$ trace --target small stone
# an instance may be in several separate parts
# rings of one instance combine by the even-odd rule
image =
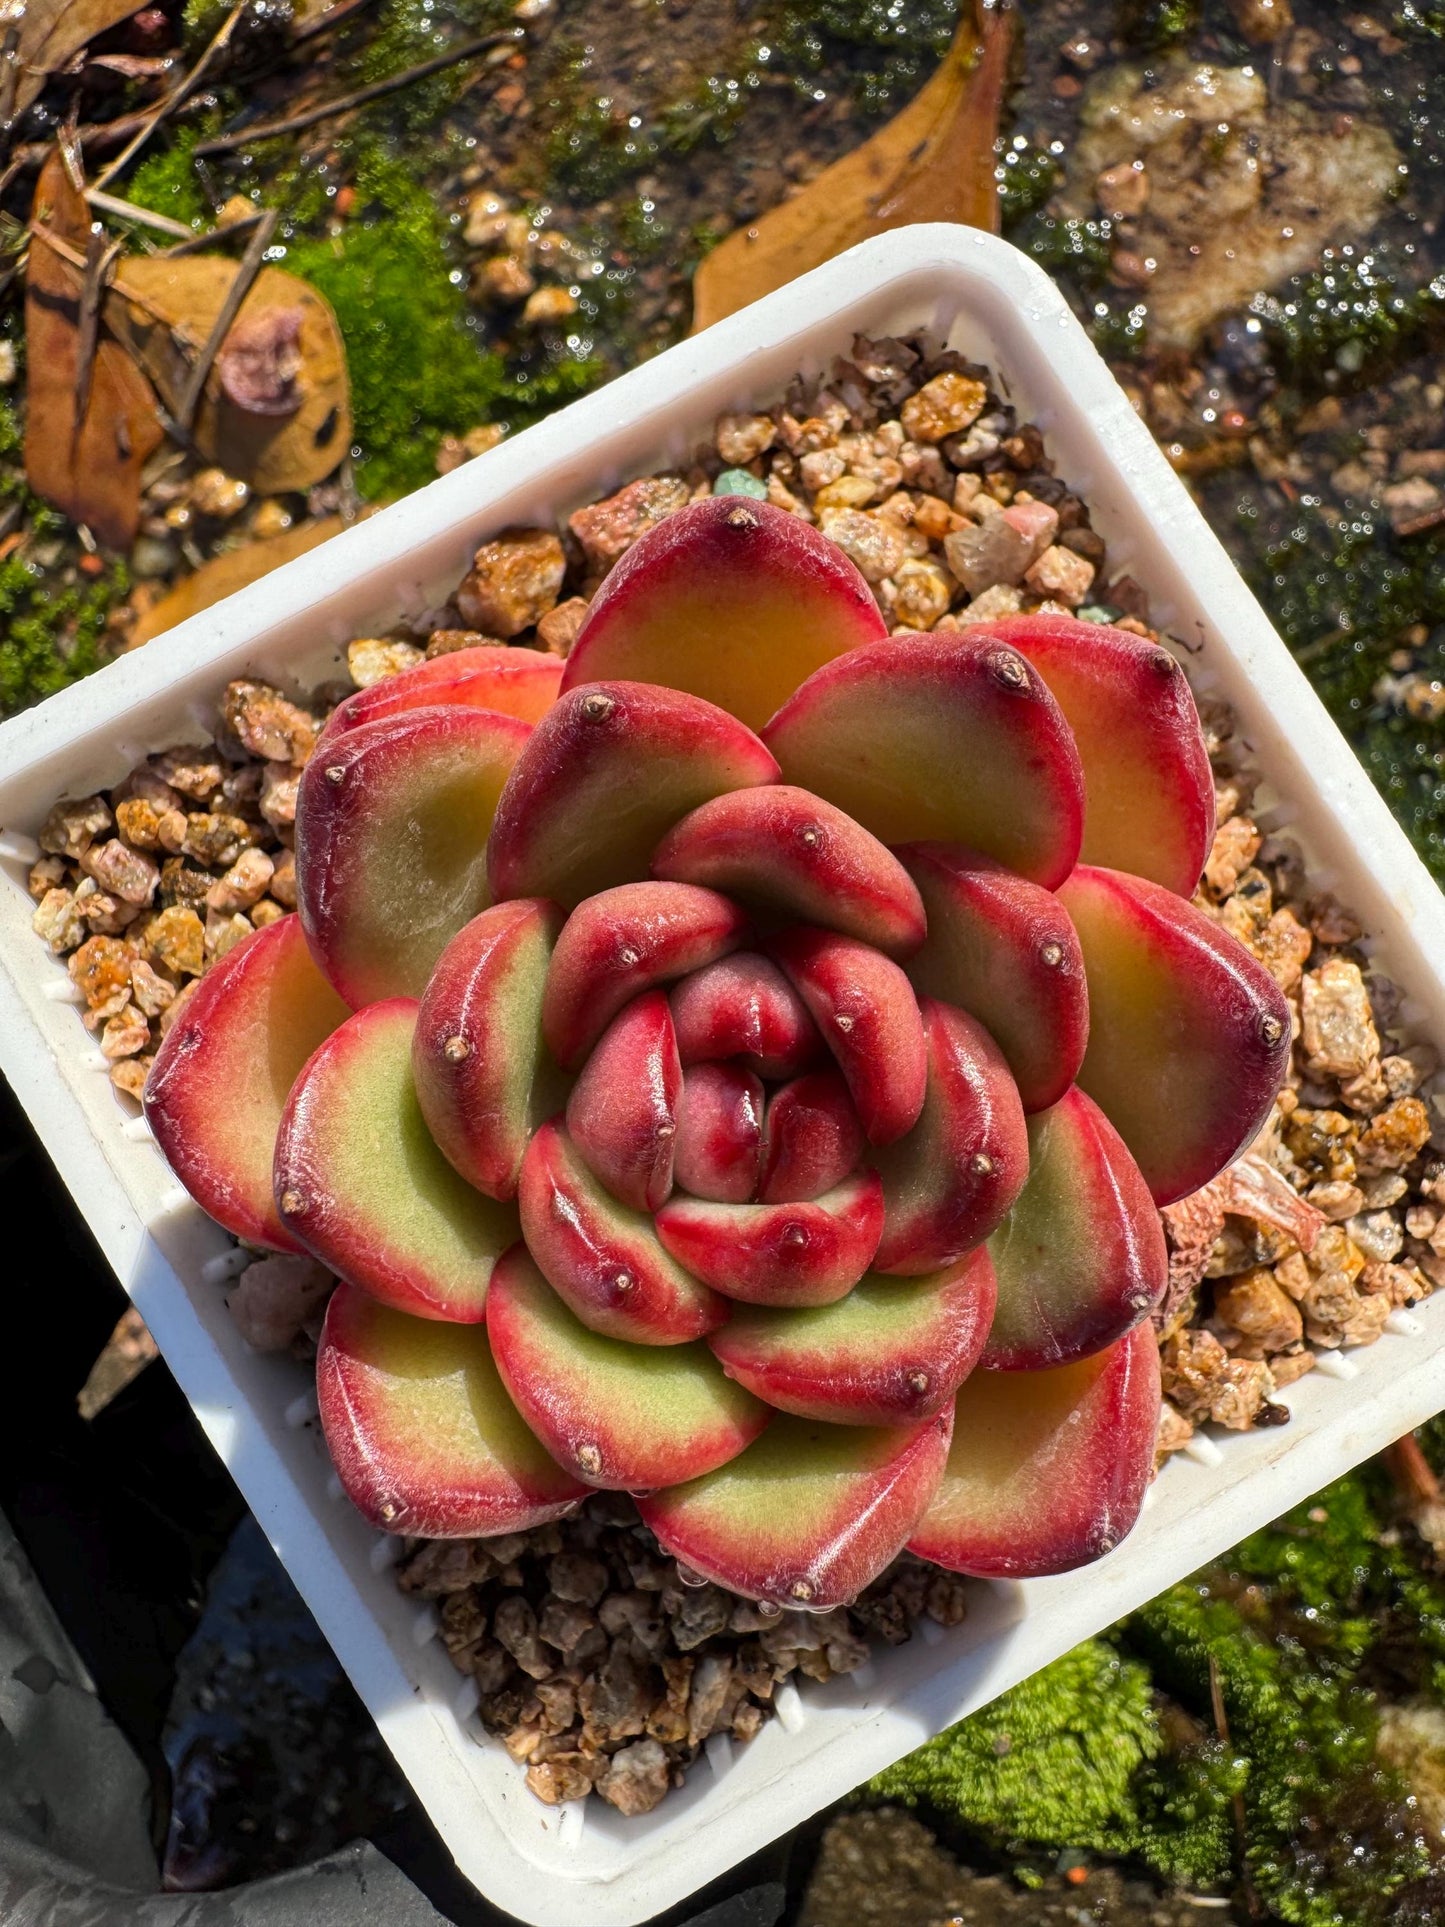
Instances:
[[[511,212],[509,203],[490,189],[481,189],[471,195],[467,204],[463,233],[463,240],[467,246],[477,248],[494,246],[504,237]]]
[[[774,445],[776,434],[775,424],[769,416],[760,414],[724,414],[717,419],[714,431],[714,443],[720,458],[731,467],[742,466],[755,459]]]
[[[192,908],[175,904],[163,910],[145,926],[145,941],[156,963],[180,975],[199,976],[205,967],[205,928]]]
[[[364,638],[351,641],[347,648],[348,671],[357,688],[365,688],[414,666],[424,659],[424,651],[413,644],[393,639]],[[295,762],[303,759],[288,756],[283,752],[274,760]]]
[[[596,1792],[626,1816],[635,1816],[651,1811],[665,1796],[671,1783],[670,1763],[661,1743],[647,1737],[624,1747],[612,1756],[605,1771],[596,1783]]]
[[[1039,596],[1054,599],[1072,610],[1084,601],[1094,581],[1095,569],[1084,557],[1061,545],[1055,545],[1046,549],[1027,571],[1024,580],[1026,586]]]
[[[1431,1128],[1428,1109],[1418,1097],[1411,1096],[1395,1100],[1371,1120],[1359,1138],[1355,1148],[1357,1169],[1365,1177],[1404,1168],[1428,1142]]]
[[[464,649],[492,647],[503,648],[507,645],[501,639],[468,629],[439,629],[432,632],[428,640],[425,653],[428,660]]]
[[[294,518],[290,510],[280,501],[274,498],[265,498],[256,505],[250,521],[250,532],[255,540],[269,540],[283,533],[293,526]]]
[[[581,546],[591,569],[604,574],[641,535],[689,502],[692,495],[687,483],[676,476],[657,476],[632,482],[609,498],[575,511],[569,518],[569,528]]]
[[[281,920],[290,912],[269,896],[264,896],[251,907],[248,914],[254,928],[261,929]]]
[[[289,826],[295,821],[299,785],[303,772],[301,767],[278,763],[267,763],[263,772],[259,801],[260,814],[277,829]]]
[[[115,1087],[138,1103],[142,1100],[149,1071],[154,1060],[152,1055],[122,1058],[111,1065],[110,1080]]]
[[[253,933],[254,926],[247,917],[238,913],[228,915],[212,911],[208,914],[204,927],[204,952],[207,965],[217,961],[240,942]]]
[[[60,955],[72,950],[88,936],[85,923],[76,905],[75,896],[68,890],[56,888],[46,892],[32,915],[31,924],[33,930],[48,946],[53,954]]]
[[[1243,37],[1252,44],[1271,45],[1292,31],[1295,23],[1290,0],[1228,0],[1229,9]]]
[[[31,897],[38,902],[51,890],[62,886],[69,874],[67,863],[59,855],[46,855],[32,865],[27,875],[27,890]]]
[[[521,319],[524,325],[539,326],[560,322],[576,312],[578,301],[568,288],[559,286],[545,286],[536,289],[526,300]]]
[[[936,561],[924,558],[909,558],[899,565],[892,578],[893,587],[889,600],[892,617],[897,624],[914,631],[928,631],[949,610],[954,587],[949,575]]]
[[[1275,979],[1280,988],[1287,993],[1296,989],[1301,980],[1303,969],[1313,947],[1313,938],[1287,906],[1274,913],[1249,943],[1249,947]]]
[[[1257,826],[1247,817],[1235,815],[1220,825],[1216,832],[1204,872],[1205,885],[1216,899],[1221,902],[1234,891],[1243,873],[1248,869],[1259,849],[1262,839]]]
[[[224,772],[220,760],[209,750],[176,747],[152,759],[150,767],[153,775],[181,796],[200,803],[209,799],[221,785]]]
[[[149,1021],[135,1006],[128,1004],[106,1023],[101,1034],[100,1050],[109,1062],[136,1055],[145,1049],[150,1040]]]
[[[109,1004],[118,995],[123,998],[129,993],[132,951],[112,936],[97,935],[89,938],[69,958],[68,969],[71,980],[84,994],[87,1005],[93,1010]]]
[[[904,403],[901,413],[902,426],[909,439],[923,444],[935,444],[970,427],[982,413],[987,401],[987,391],[983,382],[961,374],[951,372],[935,376]]]
[[[132,957],[129,964],[130,991],[136,1006],[148,1017],[157,1017],[169,1007],[176,997],[176,987],[156,972],[144,958]]]
[[[568,657],[586,619],[589,605],[585,597],[570,597],[541,616],[537,624],[537,638],[543,648],[564,658]]]
[[[159,816],[153,804],[141,797],[131,797],[117,803],[115,811],[116,825],[123,840],[135,850],[153,851],[160,848],[158,830]]]
[[[1096,199],[1100,208],[1111,220],[1132,219],[1142,213],[1149,202],[1151,185],[1145,165],[1140,159],[1109,167],[1098,176],[1095,185]]]
[[[1266,1352],[1281,1350],[1302,1339],[1303,1321],[1298,1307],[1280,1287],[1269,1270],[1259,1266],[1230,1280],[1227,1285],[1216,1286],[1214,1298],[1215,1312],[1221,1322],[1254,1341]]]
[[[899,569],[907,553],[900,529],[888,519],[857,510],[844,508],[823,511],[820,517],[821,531],[847,554],[870,584],[876,585]]]
[[[1329,1223],[1345,1222],[1359,1213],[1364,1207],[1364,1194],[1358,1186],[1350,1182],[1332,1181],[1312,1186],[1306,1194],[1307,1201],[1314,1206]]]
[[[536,623],[556,602],[565,574],[565,559],[560,539],[549,530],[510,528],[477,548],[471,569],[457,591],[457,605],[466,624],[489,635],[510,639]]]
[[[230,520],[244,509],[250,498],[250,488],[245,482],[230,476],[218,467],[209,467],[198,472],[191,482],[190,499],[196,510],[204,516],[219,520]]]
[[[1359,964],[1344,958],[1331,958],[1316,970],[1305,973],[1301,986],[1301,1041],[1311,1075],[1341,1078],[1361,1075],[1380,1054],[1380,1042]]]
[[[208,891],[206,902],[210,910],[226,913],[249,910],[267,890],[274,872],[274,865],[270,856],[258,848],[248,848]]]
[[[133,576],[142,581],[163,579],[174,573],[179,563],[179,554],[174,544],[169,541],[149,536],[140,536],[134,544],[130,556],[130,569]]]
[[[181,853],[208,869],[222,869],[232,864],[251,840],[250,829],[245,820],[227,813],[206,811],[188,815]]]
[[[992,621],[1020,613],[1023,605],[1023,596],[1020,589],[1004,584],[996,584],[972,599],[963,609],[954,611],[936,626],[942,628],[951,623],[960,629],[976,623]]]
[[[712,486],[712,493],[716,496],[736,495],[766,501],[768,494],[768,483],[742,468],[728,468],[719,473]]]
[[[224,725],[252,755],[266,760],[302,764],[309,758],[319,732],[315,717],[266,683],[239,678],[227,685],[222,697],[221,712]]]
[[[944,554],[949,568],[972,598],[997,584],[1017,585],[1039,553],[1028,529],[1017,526],[1016,509],[994,514],[982,523],[969,522],[944,538]]]
[[[159,880],[159,869],[152,857],[129,847],[116,837],[103,844],[92,845],[81,858],[81,867],[102,890],[128,904],[145,905],[153,900]]]
[[[880,492],[877,485],[872,479],[849,472],[819,489],[815,497],[814,505],[820,514],[833,509],[856,509],[865,507],[874,501]]]
[[[505,437],[505,428],[501,423],[478,424],[460,437],[444,436],[438,447],[436,466],[439,474],[446,474],[498,446]]]
[[[0,387],[9,387],[15,382],[17,371],[17,357],[14,343],[7,339],[0,342]]]
[[[523,300],[533,292],[536,285],[534,277],[525,263],[515,255],[498,255],[485,261],[477,272],[474,283],[478,293],[500,304],[510,305]]]
[[[847,465],[844,457],[838,450],[829,449],[811,451],[803,456],[799,464],[800,476],[805,487],[816,494],[836,482],[845,474]]]
[[[110,809],[101,795],[94,795],[74,801],[63,801],[52,808],[41,827],[38,838],[42,850],[74,859],[81,857],[95,840],[111,828],[113,821]]]
[[[227,1307],[246,1341],[262,1352],[281,1352],[290,1349],[331,1291],[335,1279],[322,1265],[309,1257],[276,1254],[257,1260],[240,1273],[227,1298]]]
[[[100,890],[94,878],[86,877],[75,892],[75,905],[91,931],[102,934],[116,934],[126,930],[139,915],[142,907],[126,903],[116,896]]]

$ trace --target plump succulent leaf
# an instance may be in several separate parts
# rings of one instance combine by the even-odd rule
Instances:
[[[825,1055],[823,1043],[804,1003],[775,963],[758,952],[741,950],[689,975],[673,986],[671,1002],[682,1064],[738,1057],[750,1071],[766,1079],[783,1079],[802,1071]]]
[[[681,1189],[697,1198],[724,1203],[745,1203],[757,1193],[764,1114],[764,1090],[757,1074],[738,1063],[706,1062],[693,1065],[684,1074],[678,1121],[676,1176]]]
[[[593,1173],[559,1119],[537,1130],[523,1160],[519,1198],[522,1231],[533,1258],[553,1287],[583,1323],[606,1336],[634,1344],[673,1345],[701,1337],[724,1321],[729,1306],[679,1265],[660,1242],[652,1217],[620,1202]]]
[[[870,1267],[883,1223],[882,1187],[874,1173],[859,1171],[817,1199],[785,1204],[725,1204],[675,1194],[656,1216],[657,1233],[668,1251],[692,1274],[724,1295],[749,1303],[789,1307],[826,1304],[846,1294]]]
[[[927,940],[905,966],[916,989],[969,1012],[983,1023],[1005,1055],[1026,1113],[1057,1103],[1077,1074],[1088,1040],[1088,987],[1078,937],[1058,897],[982,855],[955,845],[920,843],[902,846],[898,853],[919,887],[927,915]]]
[[[330,1269],[393,1308],[427,1318],[480,1322],[493,1264],[519,1234],[516,1211],[467,1185],[441,1153],[428,1131],[412,1081],[412,1045],[418,1007],[411,999],[391,999],[356,1012],[311,1056],[291,1092],[277,1137],[273,1179],[276,1206],[287,1229]]]
[[[381,1530],[429,1538],[467,1538],[525,1531],[563,1516],[585,1496],[588,1489],[559,1466],[523,1422],[500,1380],[484,1328],[411,1317],[341,1283],[329,1302],[317,1356],[317,1391],[323,1435],[344,1490],[366,1519]]]
[[[530,724],[489,711],[453,706],[405,710],[347,731],[312,756],[300,781],[295,831],[299,913],[316,961],[353,1008],[394,996],[420,996],[446,943],[490,901],[486,877],[486,845],[502,788],[530,733]]]
[[[292,1085],[311,1054],[350,1012],[313,961],[298,918],[286,917],[245,939],[217,962],[192,992],[158,1050],[145,1085],[144,1114],[173,1171],[203,1208],[236,1237],[272,1250],[294,1253],[304,1248],[282,1222],[272,1195],[272,1164],[277,1132]]]
[[[977,1370],[964,1381],[955,1401],[952,1444],[937,1492],[909,1542],[912,1551],[948,1569],[987,1577],[1023,1578],[1073,1570],[1110,1551],[1137,1519],[1152,1468],[1160,1405],[1160,1356],[1152,1328],[1145,1324],[1090,1358],[1047,1371],[1011,1373]]]
[[[533,1132],[563,1101],[565,1081],[543,1044],[541,1022],[542,998],[551,956],[563,919],[558,907],[539,899],[520,899],[491,907],[467,924],[444,950],[421,1000],[413,1043],[413,1074],[417,1097],[434,1140],[455,1168],[473,1186],[500,1200],[514,1198],[524,1152]]]
[[[638,995],[613,1019],[590,1054],[566,1103],[567,1128],[575,1145],[596,1176],[619,1202],[638,1212],[654,1212],[671,1193],[683,1076],[667,994],[659,990]]]
[[[1056,1105],[1028,1120],[1029,1176],[1020,1196],[990,1242],[998,1284],[998,1305],[984,1360],[988,1365],[1012,1371],[1061,1365],[1105,1348],[1146,1317],[1161,1299],[1169,1273],[1162,1225],[1143,1177],[1121,1138],[1097,1105],[1076,1087]]]
[[[831,662],[812,676],[767,724],[762,738],[779,762],[784,780],[824,796],[887,845],[924,840],[960,843],[987,854],[1048,889],[1066,878],[1078,855],[1084,822],[1084,777],[1066,721],[1042,679],[1014,648],[970,635],[893,636]]]
[[[641,992],[701,968],[740,946],[750,931],[744,911],[722,894],[687,884],[642,882],[615,887],[588,898],[566,921],[553,954],[543,1001],[543,1033],[557,1063],[575,1070],[622,1007]]]
[[[886,636],[886,626],[866,581],[841,550],[800,518],[760,501],[725,495],[691,504],[643,535],[612,570],[594,600],[568,660],[564,690],[601,679],[625,677],[692,692],[759,729],[792,692],[822,664],[842,653]]]
[[[414,708],[441,705],[460,705],[512,716],[530,724],[538,723],[556,699],[564,663],[555,655],[521,647],[478,646],[446,653],[374,682],[342,700],[329,718],[321,741],[328,744],[348,729]]]
[[[1078,748],[1086,783],[1082,861],[1138,874],[1186,897],[1192,895],[1209,852],[1215,826],[1215,793],[1208,755],[1191,690],[1179,662],[1161,645],[1116,628],[1056,614],[1015,617],[988,626],[991,632],[1031,661],[1059,704]]]
[[[1128,1147],[1160,1206],[1195,1191],[1216,1175],[1253,1139],[1267,1117],[1288,1066],[1292,1029],[1288,1003],[1272,976],[1236,939],[1164,887],[1117,871],[1080,866],[1060,893],[1080,938],[1090,987],[1090,1036],[1077,1083],[1099,1104]]]
[[[894,956],[906,956],[921,944],[925,931],[924,911],[917,888],[894,854],[835,806],[790,784],[771,784],[714,798],[686,816],[663,838],[652,860],[655,877],[709,886],[781,916],[839,931]]]
[[[636,1492],[688,1480],[728,1462],[756,1438],[769,1421],[769,1409],[725,1375],[705,1345],[641,1346],[600,1334],[582,1324],[549,1285],[521,1244],[497,1265],[488,1312],[488,1332],[499,1371],[519,1412],[559,1464],[590,1485]]]
[[[885,1206],[884,1231],[874,1262],[879,1271],[917,1276],[937,1271],[986,1238],[1017,1199],[1028,1171],[1029,1151],[1023,1113],[1003,1056],[981,1023],[951,1005],[925,998],[921,1008],[928,1055],[927,1095],[918,1122],[902,1140],[874,1152],[871,1160],[882,1181]]]
[[[842,1075],[834,1070],[807,1073],[775,1089],[768,1101],[763,1133],[762,1160],[758,1196],[763,1203],[787,1203],[816,1197],[842,1182],[859,1163],[866,1147],[862,1125]]]
[[[600,890],[648,877],[654,848],[676,821],[712,797],[778,779],[777,763],[751,730],[723,710],[674,688],[609,681],[567,691],[538,724],[502,796],[488,852],[490,884],[496,898],[530,895],[548,896],[570,909]]]
[[[877,1146],[893,1143],[913,1127],[922,1111],[927,1081],[927,1053],[917,999],[899,965],[854,938],[797,925],[769,940],[769,950],[802,998],[841,1071],[869,1142]]]
[[[857,1426],[915,1423],[945,1408],[981,1356],[995,1301],[994,1271],[986,1248],[981,1247],[939,1274],[905,1281],[870,1273],[844,1298],[829,1305],[781,1312],[742,1306],[708,1342],[728,1373],[771,1405],[805,1418]]]
[[[752,1447],[719,1471],[638,1500],[641,1515],[665,1549],[701,1575],[745,1596],[819,1611],[852,1600],[898,1555],[935,1491],[948,1447],[951,1417],[948,1409],[914,1427],[853,1428],[780,1414]]]

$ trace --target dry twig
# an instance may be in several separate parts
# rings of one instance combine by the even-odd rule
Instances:
[[[157,231],[183,237],[188,241],[197,238],[191,228],[172,218],[139,206],[94,188],[86,190],[86,201],[96,209],[153,229]]]
[[[119,154],[106,166],[94,185],[101,190],[123,170],[130,160],[146,143],[152,134],[196,89],[213,61],[228,45],[248,0],[236,0],[222,24],[204,50],[194,66],[144,119],[136,132]]]
[[[103,232],[96,226],[89,234],[79,305],[76,342],[76,386],[74,434],[78,442],[88,409],[98,340],[102,299],[110,272],[123,247],[120,241],[108,242]]]
[[[190,370],[176,409],[177,426],[186,434],[190,432],[205,383],[215,359],[260,270],[265,252],[278,219],[277,210],[268,210],[258,223],[209,334]]]
[[[356,109],[499,45],[520,41],[520,30],[511,29],[483,36],[462,44],[394,76],[277,121],[243,128],[197,144],[193,151],[197,158],[232,150],[295,132]]]

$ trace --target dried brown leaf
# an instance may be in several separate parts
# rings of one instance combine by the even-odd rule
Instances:
[[[694,277],[694,331],[698,331],[867,238],[893,228],[928,221],[952,222],[998,231],[994,147],[1015,22],[1010,0],[978,0],[977,11],[966,7],[951,47],[937,70],[913,101],[873,136],[752,225],[734,232],[705,258]]]
[[[27,397],[24,455],[27,476],[34,491],[77,522],[86,524],[104,546],[124,549],[133,541],[139,524],[142,468],[162,438],[150,383],[115,341],[100,338],[89,353],[88,385],[82,398],[81,303],[85,274],[37,233],[29,250],[26,299]],[[31,221],[84,258],[90,240],[90,215],[57,153],[45,163],[36,186]],[[77,403],[83,403],[84,417],[77,420]]]
[[[127,642],[130,648],[141,645],[250,584],[276,568],[328,540],[345,526],[340,517],[333,516],[303,523],[276,536],[250,542],[243,547],[218,554],[180,582],[150,608],[136,623]]]
[[[139,11],[145,0],[28,0],[19,24],[19,34],[15,49],[18,74],[11,111],[16,118],[38,97],[49,77],[66,66],[78,52],[99,35]]]
[[[261,269],[224,341],[206,383],[193,433],[200,454],[263,494],[307,489],[332,472],[350,444],[351,420],[344,346],[331,308],[310,285],[276,267]],[[147,370],[173,414],[179,411],[191,365],[208,337],[239,271],[236,261],[216,253],[138,258],[125,263],[106,316]]]

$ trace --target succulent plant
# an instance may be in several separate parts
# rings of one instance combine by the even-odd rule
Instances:
[[[335,712],[301,781],[296,841],[299,912],[243,941],[208,974],[170,1031],[149,1079],[146,1113],[176,1172],[210,1213],[252,1244],[314,1254],[338,1274],[317,1358],[322,1427],[345,1490],[374,1525],[424,1537],[509,1533],[566,1513],[597,1487],[627,1489],[662,1545],[695,1572],[760,1601],[824,1609],[854,1596],[904,1547],[963,1573],[1022,1575],[1066,1570],[1109,1549],[1134,1522],[1151,1467],[1160,1388],[1150,1315],[1167,1281],[1159,1206],[1201,1186],[1245,1146],[1268,1114],[1290,1051],[1289,1008],[1261,964],[1189,902],[1210,844],[1215,798],[1186,678],[1165,648],[1121,631],[1049,615],[890,638],[862,576],[811,525],[755,501],[722,496],[677,512],[635,544],[598,592],[566,669],[517,649],[420,665],[354,696]]]

